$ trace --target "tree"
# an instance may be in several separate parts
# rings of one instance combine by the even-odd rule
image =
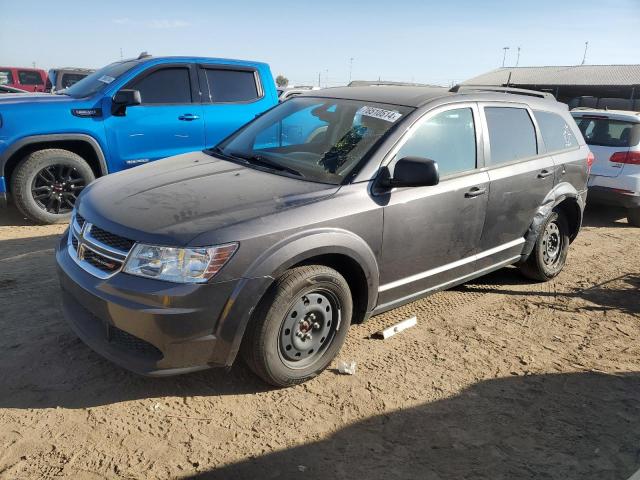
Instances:
[[[278,75],[275,80],[276,83],[278,87],[285,87],[287,86],[289,82],[288,78],[287,78],[282,75]]]

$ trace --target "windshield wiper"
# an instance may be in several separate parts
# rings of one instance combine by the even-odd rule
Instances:
[[[221,150],[217,146],[214,150],[222,155],[224,155],[241,159],[251,164],[265,167],[274,170],[286,172],[296,176],[304,178],[304,175],[296,169],[276,163],[261,155],[248,155],[243,153],[235,152],[226,154],[221,152]]]

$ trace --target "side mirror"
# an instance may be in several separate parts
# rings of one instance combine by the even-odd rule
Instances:
[[[138,90],[128,89],[121,89],[114,95],[112,100],[113,104],[112,113],[115,115],[125,115],[126,107],[131,106],[140,105],[142,101],[140,93]]]
[[[437,162],[430,159],[419,157],[404,157],[397,161],[395,165],[393,175],[385,180],[384,179],[385,186],[390,188],[397,187],[408,187],[431,186],[439,184],[439,174]]]

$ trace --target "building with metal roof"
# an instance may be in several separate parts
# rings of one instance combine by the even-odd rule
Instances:
[[[565,66],[517,67],[507,67],[499,68],[464,81],[461,85],[490,86],[505,86],[552,92],[558,100],[570,103],[576,103],[576,98],[583,97],[590,97],[608,102],[616,104],[616,108],[622,106],[620,101],[616,102],[612,100],[623,100],[629,103],[631,109],[634,100],[640,99],[640,65],[634,64],[627,65],[587,65]]]

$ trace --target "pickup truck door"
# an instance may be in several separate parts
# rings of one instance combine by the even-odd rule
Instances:
[[[231,65],[207,64],[199,64],[198,70],[202,99],[202,106],[204,117],[205,140],[207,147],[212,147],[263,112],[277,103],[276,99],[271,98],[264,88],[258,70],[250,67]]]
[[[475,259],[483,228],[488,198],[489,175],[482,168],[482,144],[479,129],[478,109],[475,103],[463,103],[443,107],[428,113],[407,132],[390,164],[391,171],[396,160],[410,155],[428,158],[437,161],[441,179],[438,185],[395,189],[388,194],[388,202],[384,207],[383,248],[380,269],[379,308],[402,299],[408,299],[472,274],[475,269]]]
[[[204,122],[200,101],[195,66],[191,64],[165,64],[152,67],[142,72],[122,88],[140,90],[142,104],[128,107],[124,115],[117,116],[107,112],[105,123],[106,134],[109,144],[111,167],[115,170],[127,168],[143,163],[183,153],[205,149]]]

